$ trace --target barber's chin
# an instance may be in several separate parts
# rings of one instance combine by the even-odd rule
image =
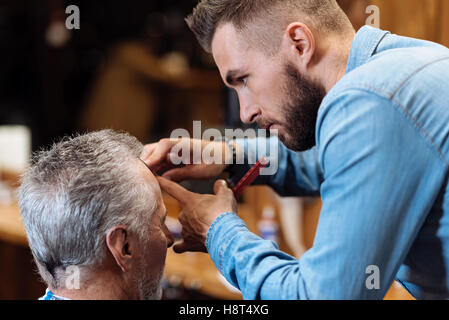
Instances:
[[[270,134],[270,136],[279,136],[279,139],[281,139],[281,135],[280,132],[281,128],[279,126],[275,125],[271,125],[268,130],[269,130]]]
[[[287,146],[288,145],[291,143],[291,137],[287,134],[277,129],[274,132],[270,131],[270,136],[277,136],[280,141],[285,145]]]
[[[279,139],[284,145],[286,147],[291,151],[300,152],[306,151],[312,148],[314,146],[305,143],[302,141],[295,139],[290,136],[283,135],[279,135]]]
[[[279,135],[279,139],[282,143],[283,144],[289,149],[295,151],[297,150],[294,150],[294,145],[291,140],[291,139],[286,138],[284,135]]]

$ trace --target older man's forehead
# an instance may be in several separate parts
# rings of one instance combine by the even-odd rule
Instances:
[[[146,181],[148,183],[149,183],[154,190],[157,194],[161,195],[161,190],[158,182],[154,174],[150,168],[140,159],[139,158],[138,164],[140,172]]]
[[[154,173],[152,171],[148,166],[142,159],[138,158],[139,163],[141,163],[138,165],[150,175],[153,177],[154,177]]]
[[[142,166],[141,167],[143,171],[142,172],[146,181],[146,183],[150,184],[150,188],[153,189],[155,197],[156,204],[156,208],[154,213],[157,217],[159,219],[163,220],[166,214],[166,209],[165,204],[163,200],[162,192],[160,188],[159,184],[155,176],[151,170],[142,162]]]

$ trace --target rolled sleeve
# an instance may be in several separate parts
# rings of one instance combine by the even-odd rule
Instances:
[[[235,212],[231,212],[224,213],[214,220],[208,231],[206,239],[206,247],[209,253],[212,260],[220,272],[223,273],[223,258],[226,247],[229,242],[238,232],[243,231],[249,231],[245,223]]]

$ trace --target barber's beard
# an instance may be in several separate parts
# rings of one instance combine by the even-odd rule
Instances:
[[[284,129],[289,137],[281,136],[279,137],[286,147],[294,151],[305,151],[311,149],[316,145],[315,132],[318,113],[319,108],[326,94],[325,88],[321,85],[303,76],[291,65],[287,64],[285,69],[286,71],[286,77],[284,85],[285,97],[288,97],[281,108],[283,112],[285,121]]]

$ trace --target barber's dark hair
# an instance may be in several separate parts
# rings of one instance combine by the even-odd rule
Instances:
[[[252,29],[258,30],[257,34],[262,35],[266,33],[266,37],[271,40],[276,39],[276,31],[282,31],[290,23],[296,21],[300,21],[319,31],[335,34],[339,34],[352,27],[351,23],[346,15],[339,6],[336,0],[201,0],[194,9],[192,14],[187,17],[186,21],[189,27],[195,35],[200,44],[207,52],[211,52],[211,46],[214,35],[218,27],[224,23],[231,23],[240,31],[246,31]],[[264,28],[268,28],[265,32],[261,32]]]

